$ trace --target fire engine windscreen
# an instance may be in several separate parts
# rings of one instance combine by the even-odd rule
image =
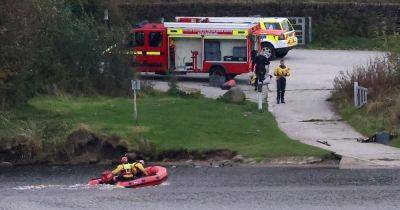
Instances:
[[[162,36],[161,32],[150,32],[149,35],[149,46],[152,47],[161,47],[162,45]]]
[[[265,28],[269,30],[282,30],[281,27],[280,23],[267,23],[266,21],[265,26]]]
[[[288,31],[293,31],[294,30],[292,25],[291,25],[289,21],[283,21],[281,25],[282,25],[283,30]]]
[[[131,45],[134,46],[144,46],[145,38],[144,32],[135,32],[132,38],[133,38]]]

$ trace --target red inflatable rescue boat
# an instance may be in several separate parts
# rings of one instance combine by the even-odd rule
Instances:
[[[107,171],[103,172],[102,177],[100,178],[91,179],[88,183],[88,185],[93,186],[101,184],[113,184],[121,187],[130,188],[134,188],[159,185],[160,184],[166,180],[168,176],[167,170],[165,167],[159,166],[151,166],[146,168],[146,170],[148,174],[148,176],[135,179],[128,181],[115,181],[114,177],[110,171]]]

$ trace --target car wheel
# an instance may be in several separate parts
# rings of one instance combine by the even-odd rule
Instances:
[[[264,51],[265,52],[264,55],[268,60],[270,60],[274,59],[276,55],[275,53],[275,49],[271,44],[267,43],[263,43],[262,46],[262,48]]]

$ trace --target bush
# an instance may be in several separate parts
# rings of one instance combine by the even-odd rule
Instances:
[[[33,1],[1,1],[0,6],[0,11],[3,17],[0,21],[0,34],[2,38],[0,42],[0,99],[0,108],[17,104],[22,104],[37,93],[52,94],[58,94],[64,92],[80,95],[93,94],[120,95],[127,94],[129,90],[129,80],[132,75],[132,70],[129,66],[129,60],[124,52],[124,34],[130,27],[125,27],[124,23],[118,24],[114,23],[111,31],[107,24],[103,24],[102,15],[108,1],[104,0],[98,1],[84,1],[67,0],[61,1],[49,0]]]
[[[354,67],[353,71],[344,73],[345,72],[341,72],[339,76],[334,79],[334,96],[342,97],[346,100],[351,101],[353,98],[353,85],[356,80],[360,85],[368,88],[368,93],[369,99],[375,100],[378,99],[382,99],[394,93],[398,90],[400,81],[398,75],[399,71],[399,67],[398,63],[395,63],[396,59],[396,54],[387,54],[385,57],[372,60],[365,66],[358,66]]]
[[[334,101],[339,108],[342,114],[344,114],[345,118],[349,118],[350,122],[360,129],[363,130],[370,130],[371,128],[375,131],[382,130],[386,130],[399,133],[400,127],[400,58],[398,53],[394,52],[388,54],[382,58],[377,58],[370,61],[367,65],[355,67],[354,71],[340,74],[334,81],[334,86],[333,97]],[[358,81],[360,85],[368,88],[368,103],[361,110],[349,109],[352,105],[353,95],[353,82]]]

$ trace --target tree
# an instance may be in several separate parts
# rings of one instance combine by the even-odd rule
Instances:
[[[102,94],[115,95],[126,94],[129,89],[129,78],[132,73],[124,54],[123,45],[123,38],[129,28],[121,22],[115,25],[111,32],[102,21],[102,13],[110,1],[74,0],[57,1],[53,0],[36,0],[32,1],[22,0],[20,1],[1,1],[0,10],[3,15],[0,20],[1,49],[0,56],[0,86],[1,106],[16,104],[22,104],[36,93],[53,94],[60,92],[65,92],[73,94]],[[100,69],[101,63],[108,63]],[[105,49],[109,49],[106,54]]]

